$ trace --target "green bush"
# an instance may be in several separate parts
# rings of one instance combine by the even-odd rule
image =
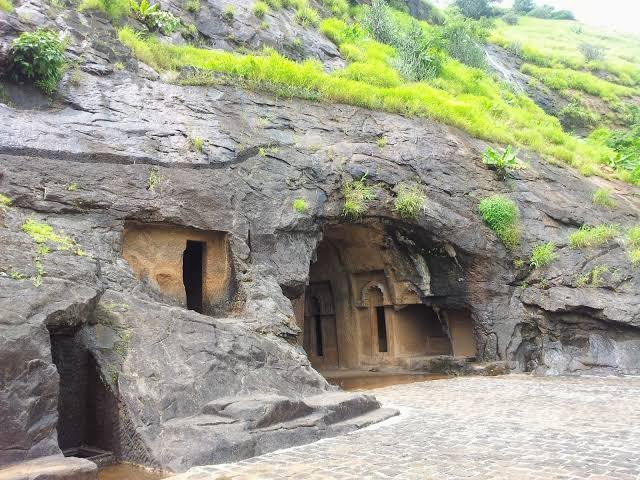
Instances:
[[[459,15],[451,14],[444,26],[439,28],[437,32],[437,36],[438,42],[441,47],[448,55],[466,65],[476,68],[486,69],[486,55],[484,49],[484,44],[488,34],[488,30],[485,24]]]
[[[578,47],[578,49],[582,54],[587,62],[600,61],[604,61],[605,57],[604,51],[601,47],[588,43],[581,43]]]
[[[13,10],[13,6],[11,0],[0,0],[0,11],[9,12],[11,12]]]
[[[488,17],[494,14],[491,5],[497,0],[455,0],[454,4],[455,4],[463,15],[470,18],[478,19],[482,17]]]
[[[434,77],[441,70],[442,62],[442,56],[434,42],[426,37],[424,30],[418,22],[411,19],[408,25],[403,25],[395,19],[390,8],[384,0],[373,0],[370,6],[365,7],[363,23],[377,41],[394,47],[396,51],[395,57],[391,59],[391,63],[407,81],[418,81]]]
[[[505,178],[509,170],[513,170],[519,168],[520,165],[517,156],[517,151],[514,151],[510,145],[509,145],[502,154],[499,153],[491,147],[488,147],[483,154],[483,163],[493,169],[501,179]]]
[[[10,74],[15,80],[32,82],[46,93],[50,94],[54,92],[63,74],[66,62],[64,54],[64,45],[55,34],[46,30],[40,29],[33,32],[24,32],[13,42],[10,52],[10,59],[9,68]]]
[[[293,210],[299,213],[303,214],[307,212],[308,210],[308,206],[306,200],[301,198],[296,198],[293,202]]]
[[[395,39],[393,45],[396,50],[396,56],[391,61],[392,65],[396,68],[405,79],[409,81],[419,81],[428,79],[437,76],[442,67],[442,55],[435,45],[433,41],[427,39],[421,26],[415,21],[411,21],[410,26],[399,34]]]
[[[548,265],[554,261],[557,257],[555,250],[555,244],[552,242],[548,242],[534,247],[530,256],[529,263],[532,268],[541,268]]]
[[[416,184],[399,184],[396,188],[396,197],[394,201],[394,208],[402,217],[411,219],[415,218],[424,205],[426,198],[420,186]]]
[[[605,207],[612,208],[616,207],[617,203],[611,196],[609,190],[606,188],[602,187],[595,190],[592,197],[592,202],[596,205]]]
[[[573,101],[564,107],[559,113],[560,118],[563,120],[563,124],[567,125],[571,128],[587,128],[594,127],[599,122],[600,118],[597,114],[585,107],[579,101]]]
[[[479,209],[482,218],[495,233],[505,246],[510,250],[515,249],[519,243],[520,239],[520,233],[518,207],[515,202],[501,195],[494,195],[484,199],[480,202]]]
[[[619,235],[619,227],[615,225],[599,225],[594,227],[588,226],[584,226],[569,236],[569,246],[574,249],[595,247],[605,244],[614,239]]]
[[[514,0],[512,7],[514,11],[518,13],[525,14],[529,12],[535,8],[535,4],[533,0]]]
[[[269,11],[269,6],[266,2],[259,0],[254,4],[253,8],[253,12],[256,17],[260,18],[264,18]]]
[[[355,218],[361,216],[366,210],[370,201],[375,198],[374,188],[375,187],[365,184],[366,176],[365,174],[362,178],[344,183],[342,190],[344,198],[344,203],[342,212],[344,216]]]
[[[517,25],[519,21],[519,16],[512,12],[509,12],[503,16],[502,19],[506,24],[511,25]]]

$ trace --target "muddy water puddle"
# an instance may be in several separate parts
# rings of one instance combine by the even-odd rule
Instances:
[[[155,470],[148,469],[141,466],[130,464],[117,464],[105,467],[99,469],[98,480],[159,480],[169,477],[171,473]]]
[[[329,383],[339,386],[345,390],[352,391],[368,390],[395,385],[451,378],[445,375],[427,374],[383,374],[369,373],[360,375],[326,375],[325,377]]]

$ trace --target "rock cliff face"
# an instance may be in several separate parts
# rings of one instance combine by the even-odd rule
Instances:
[[[62,446],[56,432],[60,388],[67,389],[66,374],[83,383],[98,399],[89,414],[114,420],[85,429],[84,436],[126,459],[181,471],[191,466],[237,459],[356,428],[388,416],[371,396],[338,393],[312,368],[295,338],[300,335],[291,300],[302,296],[324,227],[349,222],[342,215],[342,182],[365,175],[376,187],[376,200],[358,223],[383,225],[391,246],[416,289],[432,306],[468,309],[473,319],[478,360],[503,360],[516,370],[550,374],[601,373],[640,373],[640,273],[632,268],[623,244],[615,241],[594,249],[577,250],[567,247],[568,235],[583,224],[606,223],[628,227],[640,223],[640,193],[636,187],[585,177],[521,151],[528,166],[500,182],[479,158],[486,145],[458,130],[431,122],[344,106],[280,99],[231,87],[183,87],[170,84],[129,57],[106,20],[36,2],[22,2],[12,15],[0,14],[0,35],[5,46],[18,30],[46,24],[69,30],[80,69],[67,77],[53,103],[22,86],[6,85],[10,101],[0,104],[0,189],[13,203],[0,211],[0,411],[4,432],[0,437],[0,464],[59,453]],[[163,295],[155,283],[143,280],[123,258],[123,233],[130,223],[219,232],[229,243],[228,301],[209,316],[185,309],[179,298]],[[498,192],[518,202],[523,240],[515,253],[507,252],[477,214],[479,199]],[[392,187],[406,181],[421,183],[428,201],[415,220],[402,219],[393,208]],[[544,270],[530,270],[525,262],[533,246],[551,240],[558,245],[558,260]],[[23,229],[28,219],[69,240],[49,242],[47,253]],[[593,190],[606,184],[621,207],[612,210],[591,205]],[[73,352],[87,373],[67,372],[56,351]],[[291,207],[294,199],[305,198],[309,211],[300,214]],[[127,64],[122,72],[111,67],[116,60]],[[191,146],[194,137],[203,139],[202,149]],[[421,256],[426,269],[411,260]],[[221,9],[213,2],[206,9]]]

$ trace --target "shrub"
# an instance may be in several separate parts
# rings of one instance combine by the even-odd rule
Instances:
[[[254,4],[253,8],[253,12],[256,17],[260,18],[264,18],[266,14],[267,14],[269,10],[269,6],[266,2],[259,0]]]
[[[513,250],[519,244],[520,238],[520,231],[518,217],[518,208],[515,202],[501,195],[494,195],[484,199],[480,202],[479,209],[482,218],[495,233],[508,250]]]
[[[299,213],[303,214],[307,212],[308,210],[308,206],[306,200],[301,198],[298,198],[293,201],[293,210]]]
[[[633,267],[637,267],[640,266],[640,249],[636,249],[629,252],[631,262]]]
[[[503,16],[502,19],[506,24],[511,25],[517,25],[519,21],[519,16],[512,12],[509,12]]]
[[[170,12],[159,10],[155,10],[148,15],[146,23],[151,30],[156,30],[166,35],[170,35],[182,28],[182,21]]]
[[[601,118],[598,115],[582,105],[577,101],[573,101],[560,110],[559,115],[562,119],[564,125],[568,126],[568,128],[587,128],[595,126]]]
[[[582,42],[578,47],[578,49],[582,54],[587,62],[598,61],[604,61],[605,57],[604,51],[602,48],[592,44]]]
[[[496,172],[501,179],[505,178],[509,170],[513,170],[519,168],[519,162],[517,156],[517,151],[513,151],[512,146],[508,146],[502,154],[501,154],[490,147],[488,147],[483,154],[483,163]]]
[[[439,28],[437,34],[437,40],[442,49],[451,56],[464,64],[472,67],[484,69],[486,66],[486,56],[483,45],[489,32],[484,24],[464,17],[459,15],[451,15],[443,27]]]
[[[535,4],[533,0],[514,0],[512,8],[515,12],[525,14],[529,12],[535,8]]]
[[[602,207],[612,208],[616,207],[617,203],[611,196],[609,190],[606,188],[602,187],[595,190],[592,197],[592,201],[595,205],[604,206]]]
[[[396,188],[396,197],[394,201],[394,210],[398,212],[401,217],[412,219],[415,218],[424,205],[426,198],[420,186],[416,184],[399,184]]]
[[[23,32],[13,43],[10,53],[9,71],[15,80],[32,82],[46,93],[50,94],[54,92],[62,76],[66,62],[64,54],[64,45],[55,34],[46,30],[40,29],[33,32]]]
[[[557,257],[555,250],[555,244],[552,242],[548,242],[534,247],[530,256],[529,263],[532,268],[541,268],[548,265],[554,261]]]
[[[440,71],[442,67],[442,56],[433,42],[426,38],[423,29],[416,21],[412,21],[409,27],[394,39],[393,45],[396,49],[396,57],[392,59],[392,64],[407,81],[419,81],[435,77]]]
[[[344,198],[343,215],[354,218],[361,216],[366,211],[369,202],[375,198],[375,194],[373,186],[368,185],[365,183],[366,175],[365,175],[359,179],[347,182],[343,185],[342,191]]]
[[[612,240],[619,235],[619,227],[615,225],[600,225],[595,227],[584,226],[569,236],[569,246],[574,249],[594,247],[605,244]]]
[[[392,16],[391,11],[385,0],[372,0],[371,5],[364,8],[364,13],[362,21],[363,25],[368,29],[376,40],[387,45],[393,45],[397,37],[397,26]]]
[[[13,10],[13,6],[11,0],[0,0],[0,11],[9,12],[11,12]]]
[[[295,20],[301,25],[305,27],[312,26],[317,26],[319,22],[320,18],[318,13],[313,7],[305,6],[299,9],[298,9],[295,15]]]
[[[491,16],[493,12],[491,5],[496,0],[455,0],[454,4],[458,7],[460,11],[464,16],[476,19]]]

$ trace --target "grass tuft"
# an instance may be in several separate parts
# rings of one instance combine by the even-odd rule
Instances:
[[[479,209],[482,218],[495,233],[508,250],[514,250],[520,242],[520,232],[518,208],[515,202],[501,195],[494,195],[484,199],[480,202]]]
[[[570,235],[569,238],[569,246],[574,249],[589,248],[596,247],[605,244],[614,239],[619,235],[620,231],[618,225],[599,225],[597,226],[584,226]]]
[[[303,214],[307,212],[308,210],[308,205],[305,199],[300,198],[296,198],[293,202],[293,210],[299,213]]]
[[[419,211],[423,208],[426,197],[421,188],[418,184],[400,184],[395,188],[397,195],[394,201],[394,209],[404,218],[412,219],[416,218]]]
[[[269,6],[266,2],[259,0],[254,5],[252,10],[255,16],[261,19],[264,18],[269,11]]]
[[[555,251],[556,245],[552,242],[548,242],[534,247],[530,256],[529,263],[532,268],[541,268],[546,266],[553,262],[557,257]]]
[[[8,13],[12,11],[13,10],[13,6],[11,0],[0,0],[0,11],[3,11]]]
[[[374,199],[375,197],[374,187],[365,183],[366,175],[365,175],[359,179],[350,181],[343,184],[342,192],[344,197],[344,203],[342,212],[344,216],[355,218],[360,217],[367,209],[370,201]]]
[[[593,194],[592,199],[593,204],[604,207],[609,208],[616,208],[617,202],[611,196],[610,191],[606,188],[602,187],[595,190]]]

